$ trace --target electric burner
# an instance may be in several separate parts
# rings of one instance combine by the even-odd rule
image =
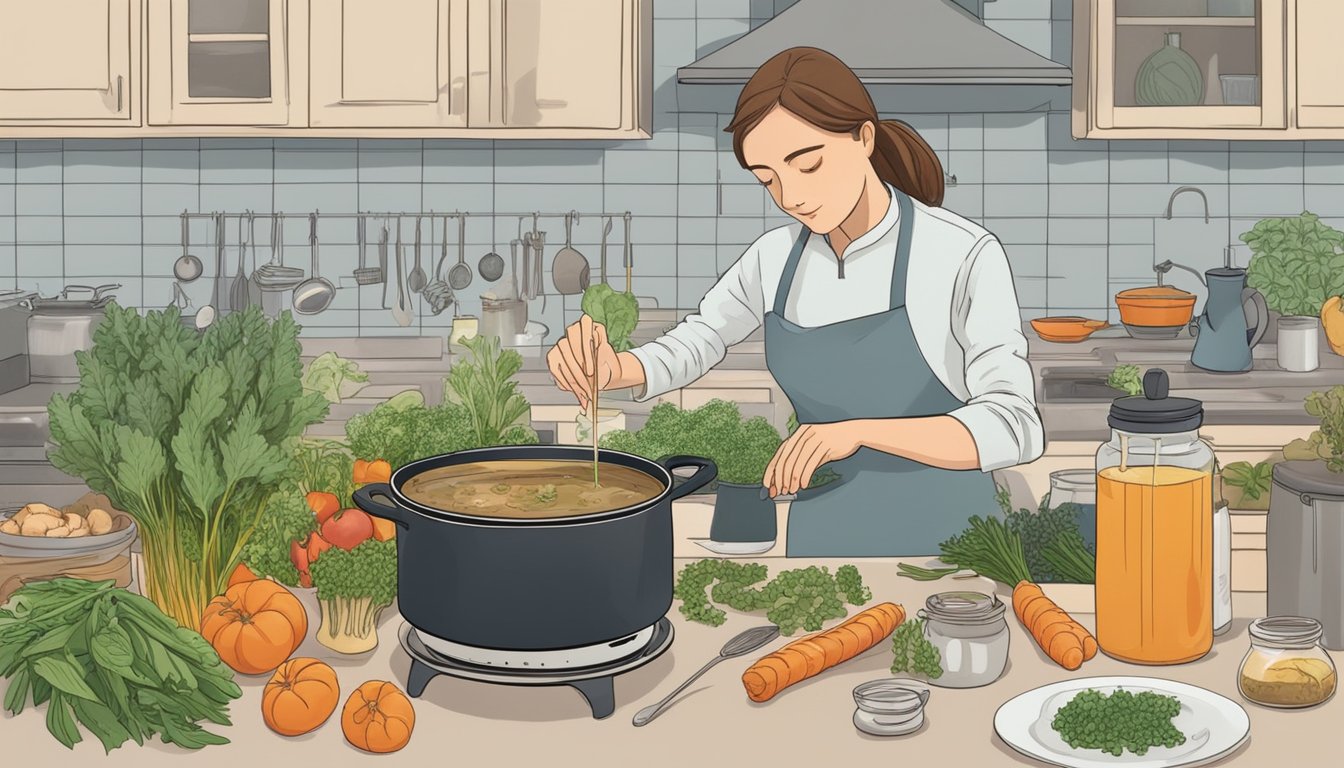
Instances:
[[[557,669],[566,670],[612,664],[641,652],[653,639],[657,626],[655,625],[614,641],[570,649],[531,651],[520,651],[483,648],[455,643],[416,629],[412,630],[425,648],[438,656],[473,665],[514,669]]]
[[[418,698],[432,679],[440,674],[482,682],[527,686],[567,685],[576,689],[590,705],[594,718],[603,719],[615,712],[614,677],[653,661],[671,646],[674,633],[670,621],[664,618],[652,627],[617,642],[624,653],[620,657],[583,665],[564,665],[565,661],[599,659],[610,654],[612,643],[562,651],[528,652],[491,651],[463,646],[426,635],[404,623],[399,632],[400,644],[412,660],[407,687],[410,697]],[[485,659],[488,663],[475,663],[438,652],[437,647],[445,650],[464,648],[476,659]],[[530,663],[537,661],[551,662],[549,666],[534,665],[518,666],[525,659]],[[539,654],[558,654],[552,657]]]

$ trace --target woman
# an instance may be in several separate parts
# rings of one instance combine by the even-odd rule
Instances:
[[[1043,453],[1044,442],[1009,265],[998,239],[974,223],[941,208],[944,174],[935,153],[907,124],[879,120],[871,98],[852,70],[824,50],[800,47],[784,51],[763,64],[744,87],[730,125],[736,157],[768,189],[776,205],[799,222],[764,233],[706,294],[697,311],[656,341],[617,355],[601,327],[585,315],[547,355],[556,382],[587,407],[595,366],[599,390],[638,387],[640,401],[690,384],[724,358],[725,351],[764,324],[767,367],[792,404],[802,426],[781,445],[761,480],[771,495],[799,493],[788,512],[788,556],[887,556],[937,553],[941,542],[965,528],[969,516],[995,514],[992,470],[1032,461]],[[840,479],[815,489],[804,488],[823,463]]]

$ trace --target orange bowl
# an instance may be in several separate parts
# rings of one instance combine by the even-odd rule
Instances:
[[[1110,326],[1106,321],[1094,320],[1078,316],[1056,316],[1035,319],[1031,320],[1031,325],[1042,340],[1059,343],[1073,343],[1080,342],[1089,337],[1094,331]]]
[[[1116,294],[1115,299],[1123,324],[1141,327],[1181,327],[1190,323],[1196,298],[1194,294],[1169,286],[1153,286],[1125,290]]]

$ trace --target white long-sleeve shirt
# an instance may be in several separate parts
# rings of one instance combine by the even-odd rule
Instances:
[[[983,472],[1033,461],[1044,452],[1044,438],[1017,300],[1006,255],[998,239],[978,225],[951,212],[914,201],[906,303],[912,331],[922,356],[941,383],[965,405],[949,413],[968,429],[976,445]],[[636,396],[641,402],[694,382],[724,358],[727,348],[753,334],[773,307],[784,265],[803,225],[794,223],[768,231],[755,241],[707,293],[696,311],[660,338],[631,350],[645,370],[646,384]],[[825,237],[813,236],[804,248],[784,312],[786,319],[808,328],[890,310],[890,288],[899,230],[899,208],[893,199],[881,223],[851,243],[843,255],[844,277]]]

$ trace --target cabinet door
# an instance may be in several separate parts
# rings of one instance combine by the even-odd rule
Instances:
[[[637,0],[573,0],[563,3],[534,0],[490,0],[490,14],[473,13],[471,42],[472,76],[485,69],[491,73],[488,103],[481,103],[479,90],[472,93],[471,125],[511,128],[633,130],[638,112],[636,99],[642,59],[641,15],[647,4]],[[490,19],[489,39],[497,43],[488,47],[478,45],[477,19]]]
[[[1344,49],[1340,43],[1339,34],[1344,28],[1344,3],[1339,0],[1296,0],[1296,89],[1297,125],[1304,128],[1344,128]]]
[[[1283,128],[1287,125],[1285,62],[1285,0],[1259,0],[1248,15],[1238,15],[1243,4],[1221,0],[1098,0],[1093,25],[1092,110],[1094,127],[1101,129],[1200,129]]]
[[[39,2],[0,2],[0,125],[137,125],[139,120],[140,2],[131,0],[43,0]]]
[[[287,0],[149,0],[149,123],[156,125],[287,125],[290,121],[290,80],[287,51],[289,40]]]
[[[467,6],[465,0],[331,0],[310,4],[310,71],[309,122],[314,127],[466,127]]]

